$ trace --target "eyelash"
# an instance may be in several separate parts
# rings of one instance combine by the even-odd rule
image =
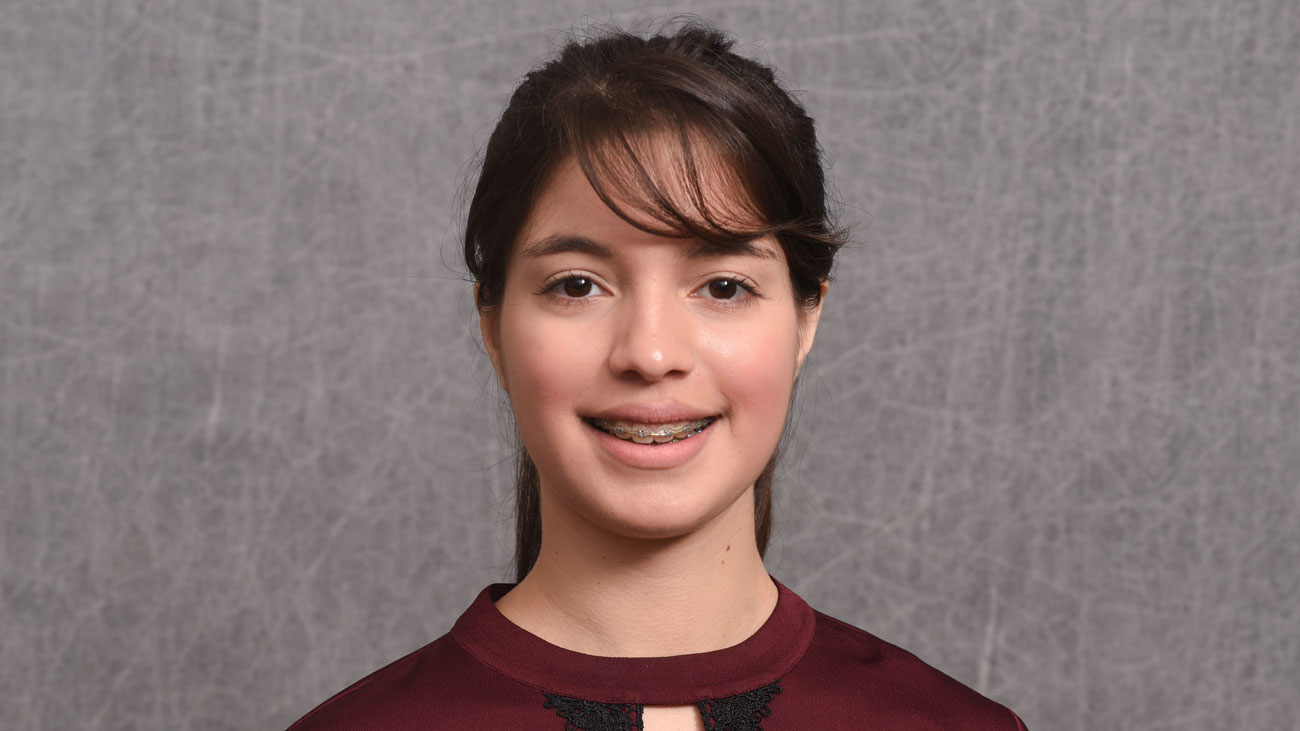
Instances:
[[[745,305],[752,298],[764,298],[752,281],[737,275],[723,275],[714,276],[694,291],[697,292],[707,289],[714,284],[720,282],[728,282],[737,287],[737,296],[725,299],[709,297],[714,301],[729,307],[739,307]]]
[[[588,297],[571,297],[563,294],[559,291],[565,284],[574,280],[584,280],[603,292],[604,288],[591,277],[581,272],[572,271],[564,273],[549,281],[538,291],[538,295],[553,295],[562,300],[575,302]]]
[[[729,307],[743,306],[750,298],[764,298],[752,281],[742,276],[723,274],[711,278],[697,289],[692,291],[692,295],[705,289],[718,282],[729,282],[738,288],[738,295],[730,298],[706,298]],[[544,285],[536,294],[554,296],[568,303],[575,303],[590,296],[573,297],[563,294],[560,289],[567,283],[577,280],[584,280],[599,291],[606,290],[591,277],[581,272],[572,271],[558,276]]]

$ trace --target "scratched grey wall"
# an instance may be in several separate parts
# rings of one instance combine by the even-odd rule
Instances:
[[[681,8],[571,1],[264,0],[93,2],[21,0],[0,7],[0,658],[0,727],[8,729],[280,729],[344,684],[441,634],[482,585],[507,575],[507,452],[455,249],[457,188],[515,78],[582,14],[631,20]],[[820,608],[883,635],[1021,712],[1033,729],[1300,729],[1300,203],[1300,6],[1290,0],[740,2],[690,6],[747,41],[746,51],[779,65],[817,117],[859,245],[845,254],[806,381],[770,568]]]

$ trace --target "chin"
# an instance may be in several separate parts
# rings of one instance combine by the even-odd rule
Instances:
[[[656,499],[642,492],[641,499],[619,501],[613,505],[588,506],[590,510],[584,510],[587,521],[616,535],[637,540],[671,540],[694,534],[702,530],[739,520],[752,524],[752,492],[746,488],[734,499],[722,503],[688,499]]]

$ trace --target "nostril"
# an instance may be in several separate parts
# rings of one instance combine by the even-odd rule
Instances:
[[[683,375],[694,369],[695,359],[687,328],[673,309],[662,303],[629,302],[623,316],[612,333],[608,365],[620,378],[637,378],[652,382],[656,382],[672,375]]]

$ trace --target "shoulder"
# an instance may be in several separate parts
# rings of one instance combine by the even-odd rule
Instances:
[[[835,689],[824,701],[841,708],[843,714],[868,714],[878,727],[905,727],[911,729],[966,729],[972,731],[1018,731],[1025,728],[1010,710],[924,662],[915,655],[854,626],[816,611],[816,628],[813,640],[798,670],[812,671]]]
[[[445,681],[440,677],[459,650],[447,635],[437,640],[368,675],[325,701],[290,727],[288,731],[349,731],[380,728],[406,728],[407,719],[426,716],[430,697],[426,690]]]

